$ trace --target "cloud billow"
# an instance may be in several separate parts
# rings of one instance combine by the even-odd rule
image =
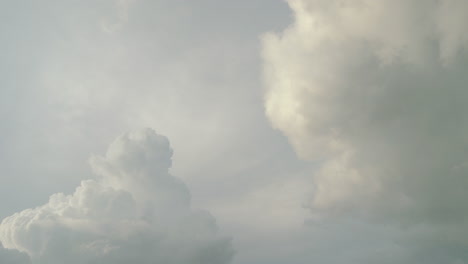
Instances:
[[[295,22],[281,34],[268,33],[263,38],[264,77],[266,86],[265,97],[266,113],[274,127],[282,131],[288,138],[300,157],[313,161],[320,161],[321,167],[314,175],[314,194],[308,206],[316,217],[344,216],[363,217],[375,223],[387,223],[404,228],[416,242],[410,246],[417,251],[435,248],[438,253],[448,255],[456,261],[468,260],[468,255],[461,249],[468,247],[468,210],[467,197],[468,178],[467,141],[468,127],[468,90],[465,86],[468,82],[468,32],[462,29],[468,27],[468,2],[455,0],[431,1],[381,0],[341,1],[301,0],[289,2],[295,14]]]
[[[112,143],[105,156],[91,158],[92,170],[101,177],[95,180],[84,180],[71,196],[60,193],[51,196],[48,203],[39,207],[22,211],[4,219],[0,226],[0,240],[5,248],[17,250],[28,254],[32,263],[56,264],[69,263],[164,263],[183,264],[187,263],[214,264],[230,263],[233,253],[230,240],[217,234],[217,228],[214,218],[206,211],[192,209],[190,205],[190,197],[187,187],[178,179],[167,173],[171,163],[172,150],[167,139],[149,129],[122,135]]]

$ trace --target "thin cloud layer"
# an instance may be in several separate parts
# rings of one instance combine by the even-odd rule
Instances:
[[[5,248],[17,250],[28,254],[33,264],[40,263],[54,264],[71,263],[164,263],[183,264],[187,263],[214,264],[229,263],[233,254],[230,239],[219,236],[214,218],[207,212],[191,208],[189,191],[181,181],[168,173],[171,163],[172,150],[166,137],[158,135],[150,129],[126,134],[116,139],[110,146],[105,156],[96,156],[91,159],[92,169],[100,177],[95,180],[84,180],[72,195],[58,193],[51,196],[47,204],[17,213],[4,219],[0,226],[0,240]]]
[[[427,255],[438,254],[440,258],[426,262],[463,263],[467,261],[468,233],[467,175],[468,123],[467,57],[468,31],[467,2],[458,0],[429,1],[377,0],[350,1],[292,0],[288,1],[295,14],[295,22],[281,34],[266,34],[263,39],[264,77],[267,88],[265,92],[265,108],[272,125],[286,135],[301,158],[321,163],[321,169],[314,174],[314,195],[308,205],[315,217],[340,216],[363,217],[376,223],[388,223],[406,230],[412,242],[408,247],[414,252],[423,252]],[[422,260],[411,256],[413,263]]]

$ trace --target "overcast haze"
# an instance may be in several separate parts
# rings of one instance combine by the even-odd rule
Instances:
[[[156,263],[179,264],[375,264],[468,264],[468,59],[468,2],[464,0],[307,0],[192,1],[162,0],[36,1],[0,1],[0,220],[0,263],[13,264]]]

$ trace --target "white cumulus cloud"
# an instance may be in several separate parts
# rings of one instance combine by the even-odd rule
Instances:
[[[230,239],[218,235],[215,220],[208,212],[191,208],[189,190],[179,179],[169,174],[168,170],[171,165],[172,150],[166,137],[156,134],[151,128],[140,131],[124,134],[113,142],[104,156],[96,156],[91,159],[92,169],[99,177],[94,180],[84,180],[71,196],[61,193],[53,194],[45,205],[19,212],[4,219],[0,226],[0,240],[5,248],[27,253],[33,264],[94,263],[162,263],[183,264],[187,263],[214,264],[229,263],[233,254]]]
[[[274,127],[282,131],[288,138],[301,158],[322,163],[320,168],[314,175],[314,194],[308,206],[315,216],[359,216],[376,223],[383,222],[408,229],[413,242],[407,247],[419,252],[431,250],[439,255],[449,256],[443,263],[467,261],[468,233],[468,195],[466,191],[468,184],[468,103],[468,75],[468,30],[468,2],[459,0],[424,1],[410,0],[292,0],[288,1],[295,14],[294,23],[280,34],[270,33],[263,37],[264,75],[266,87],[265,96],[266,113]]]

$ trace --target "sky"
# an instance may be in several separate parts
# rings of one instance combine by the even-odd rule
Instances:
[[[129,263],[206,264],[376,264],[468,264],[468,136],[468,31],[468,3],[464,0],[255,0],[226,1],[134,0],[39,1],[0,1],[0,247],[0,264],[125,264]]]

